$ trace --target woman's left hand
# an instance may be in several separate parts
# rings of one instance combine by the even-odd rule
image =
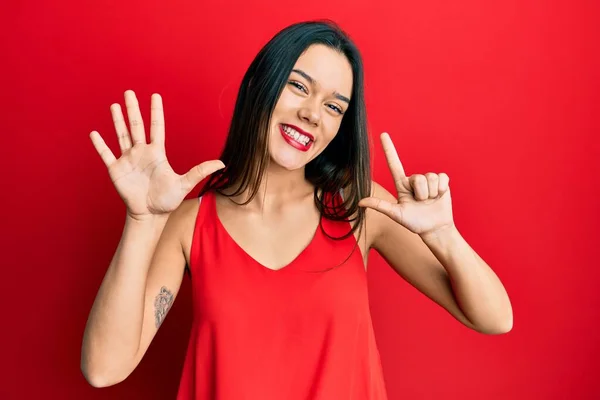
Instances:
[[[434,233],[444,229],[454,227],[449,181],[448,175],[444,173],[437,174],[433,173],[411,175],[407,177],[391,139],[387,133],[382,133],[381,139],[385,155],[396,186],[398,200],[394,203],[374,197],[368,197],[361,200],[359,206],[371,208],[384,214],[416,234],[423,235]]]

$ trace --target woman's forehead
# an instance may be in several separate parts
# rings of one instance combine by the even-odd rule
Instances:
[[[327,91],[335,91],[345,96],[350,97],[352,88],[353,76],[351,65],[345,55],[334,49],[319,44],[311,46],[299,57],[293,69],[302,71],[307,75],[314,80],[317,85]]]

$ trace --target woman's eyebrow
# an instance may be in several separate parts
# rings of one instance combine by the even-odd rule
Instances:
[[[302,76],[312,85],[316,84],[315,83],[315,80],[309,75],[303,71],[299,69],[294,69],[291,71],[297,73]]]
[[[306,79],[311,85],[313,85],[317,82],[312,77],[305,72],[299,69],[293,69],[292,72],[294,72],[300,75]],[[334,92],[334,96],[338,99],[345,102],[349,104],[351,100],[347,97],[338,93],[339,92]]]
[[[350,103],[350,99],[347,97],[340,94],[336,92],[334,92],[334,96],[338,99],[345,102],[349,104]]]

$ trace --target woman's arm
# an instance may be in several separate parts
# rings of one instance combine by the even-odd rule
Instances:
[[[511,330],[513,321],[512,310],[509,298],[501,282],[493,271],[469,245],[454,226],[446,230],[430,236],[415,234],[385,215],[373,211],[368,222],[376,230],[371,246],[381,254],[397,273],[417,289],[441,306],[466,326],[479,332],[489,334],[501,334]],[[373,182],[373,197],[395,202],[396,198],[379,184]]]
[[[81,370],[91,386],[100,387],[113,385],[120,382],[130,375],[142,358],[170,308],[180,288],[186,263],[180,240],[182,226],[190,225],[185,216],[199,203],[196,199],[184,201],[181,206],[167,217],[159,217],[145,221],[137,221],[127,217],[121,240],[99,290],[88,319],[83,339],[81,358]]]

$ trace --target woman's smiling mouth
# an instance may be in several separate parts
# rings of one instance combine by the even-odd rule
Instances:
[[[292,125],[280,124],[280,131],[284,139],[291,145],[297,149],[303,151],[308,151],[314,141],[314,137],[308,133],[303,131],[299,128]]]

